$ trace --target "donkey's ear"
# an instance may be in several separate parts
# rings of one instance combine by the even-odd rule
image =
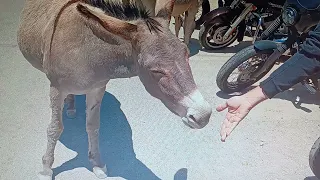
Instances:
[[[135,32],[137,32],[137,25],[132,24],[127,22],[107,15],[100,9],[84,3],[78,3],[76,7],[79,12],[83,15],[94,20],[99,22],[106,30],[114,34],[118,35],[127,40],[132,40],[134,36]]]
[[[156,17],[159,17],[170,20],[171,19],[171,15],[173,10],[173,5],[174,7],[175,0],[157,0],[156,2],[155,11]]]

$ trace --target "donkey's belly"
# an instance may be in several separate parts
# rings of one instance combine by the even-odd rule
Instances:
[[[86,81],[88,82],[80,81],[73,81],[69,79],[65,80],[60,80],[58,85],[61,91],[66,93],[69,94],[74,94],[79,95],[86,94],[94,89],[101,88],[105,87],[109,80],[97,81]]]
[[[85,94],[93,89],[104,87],[110,79],[127,78],[131,77],[136,76],[136,66],[130,66],[111,64],[107,64],[108,67],[98,66],[93,66],[96,68],[89,67],[88,63],[78,66],[70,66],[66,65],[63,67],[59,67],[58,74],[54,73],[55,74],[49,74],[49,76],[56,77],[56,81],[57,85],[61,90],[70,94]],[[54,81],[51,82],[54,83]]]

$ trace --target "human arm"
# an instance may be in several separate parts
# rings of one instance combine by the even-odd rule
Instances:
[[[302,46],[300,51],[298,52],[276,70],[265,80],[257,87],[254,89],[241,96],[235,97],[230,98],[223,104],[217,107],[217,111],[220,112],[228,108],[228,111],[226,117],[221,128],[221,140],[224,141],[241,121],[247,116],[251,109],[266,99],[272,99],[275,95],[288,89],[314,73],[320,70],[320,24],[314,29],[316,30],[310,32],[306,40]]]
[[[300,51],[295,54],[287,61],[269,76],[267,79],[260,83],[260,87],[262,88],[264,92],[269,98],[273,98],[277,94],[281,92],[286,91],[294,85],[300,82],[316,72],[320,71],[320,24],[314,29],[314,30],[310,32],[304,43],[302,45]]]

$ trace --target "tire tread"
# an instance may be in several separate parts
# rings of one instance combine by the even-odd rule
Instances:
[[[260,75],[256,80],[249,83],[245,83],[244,85],[233,88],[228,87],[228,81],[227,83],[228,78],[233,71],[241,64],[246,61],[257,53],[254,47],[254,44],[243,49],[237,53],[232,56],[221,68],[218,73],[216,79],[216,83],[220,90],[227,93],[231,93],[238,92],[250,86],[261,79],[264,76],[269,72],[272,67],[272,66],[265,72]]]
[[[310,151],[309,160],[309,164],[311,169],[317,178],[320,179],[320,138],[317,138],[319,139],[315,142]]]

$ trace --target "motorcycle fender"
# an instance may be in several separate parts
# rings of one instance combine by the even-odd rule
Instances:
[[[204,24],[205,26],[218,17],[222,15],[228,14],[228,13],[232,12],[230,7],[221,7],[216,9],[215,9],[206,14],[203,19],[204,20]]]
[[[228,18],[236,15],[229,6],[223,6],[225,7],[220,7],[211,11],[212,12],[207,13],[204,17],[204,21],[203,26],[205,26],[205,27],[209,25],[216,24],[220,24],[225,22],[222,21],[226,21],[225,18],[219,18],[222,16],[227,15]],[[244,22],[241,22],[239,25],[239,33],[237,38],[239,43],[240,42],[244,39],[243,38],[245,33],[245,29],[246,27]],[[231,17],[230,19],[232,19]]]
[[[263,51],[267,50],[274,51],[272,50],[277,49],[278,46],[276,42],[269,40],[259,40],[261,41],[257,41],[254,43],[254,47],[256,50]]]

